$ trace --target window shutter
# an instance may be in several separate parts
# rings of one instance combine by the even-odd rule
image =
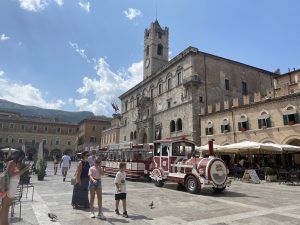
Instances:
[[[288,125],[288,115],[283,115],[283,119],[284,125]]]
[[[295,122],[297,125],[300,121],[299,120],[299,113],[296,113],[294,114],[295,118]]]
[[[267,118],[266,121],[267,127],[271,127],[271,122],[270,118]]]
[[[208,128],[205,128],[206,135],[208,135]]]
[[[221,125],[221,133],[224,133],[224,127],[225,126]]]
[[[258,128],[261,129],[262,127],[262,120],[260,119],[258,119]]]
[[[230,127],[231,126],[227,125],[227,131],[230,132]]]
[[[242,123],[240,121],[238,124],[238,130],[241,131],[242,125]]]
[[[249,122],[247,121],[245,122],[246,126],[247,131],[249,128]]]

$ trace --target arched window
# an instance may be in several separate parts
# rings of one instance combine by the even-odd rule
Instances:
[[[158,43],[157,50],[157,55],[163,55],[163,45],[159,44]]]
[[[149,45],[147,45],[146,50],[146,54],[148,57],[149,53]]]
[[[173,119],[170,123],[170,132],[175,132],[175,122]]]
[[[264,110],[262,111],[261,111],[258,117],[258,127],[259,129],[271,127],[271,124],[269,112],[265,110]]]
[[[249,129],[248,120],[247,115],[243,114],[242,114],[238,120],[238,127],[239,131],[245,131]]]
[[[229,120],[228,118],[224,118],[222,121],[221,126],[221,133],[226,133],[230,131]]]
[[[134,132],[134,140],[136,140],[137,136],[137,132],[135,130]]]
[[[296,107],[292,105],[290,105],[286,106],[283,110],[283,117],[284,125],[291,125],[298,124],[299,122],[299,113],[297,111]]]
[[[206,122],[206,126],[205,129],[206,135],[212,135],[213,133],[213,124],[211,120],[209,120]]]
[[[134,140],[133,139],[133,132],[131,132],[130,135],[130,141]]]
[[[177,125],[176,123],[177,127],[177,131],[182,131],[182,121],[179,117],[179,119],[177,119]]]

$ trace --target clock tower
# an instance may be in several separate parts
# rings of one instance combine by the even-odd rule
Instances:
[[[151,23],[151,25],[149,29],[145,29],[144,38],[144,56],[143,75],[143,79],[145,79],[150,76],[152,75],[168,62],[168,57],[169,45],[168,41],[169,31],[167,27],[166,26],[163,30],[157,20],[156,21]]]

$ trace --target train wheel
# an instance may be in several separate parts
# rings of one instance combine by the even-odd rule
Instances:
[[[217,193],[223,192],[226,188],[227,187],[219,188],[213,188],[215,187],[211,188]]]
[[[159,180],[157,181],[153,180],[154,185],[157,187],[162,187],[164,184],[165,183],[161,180]]]
[[[193,176],[188,176],[186,180],[186,181],[185,185],[188,192],[193,193],[193,194],[198,193],[200,188],[197,186],[199,186],[197,181],[195,177]]]

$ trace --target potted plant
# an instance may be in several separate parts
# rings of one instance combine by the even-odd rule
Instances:
[[[270,167],[266,167],[266,172],[265,170],[266,176],[266,181],[268,182],[272,182],[277,181],[277,177],[276,170]]]
[[[46,174],[47,162],[47,161],[43,159],[39,159],[37,162],[37,172],[38,180],[43,180]]]
[[[295,123],[295,121],[290,121],[289,120],[288,125],[294,125]]]

